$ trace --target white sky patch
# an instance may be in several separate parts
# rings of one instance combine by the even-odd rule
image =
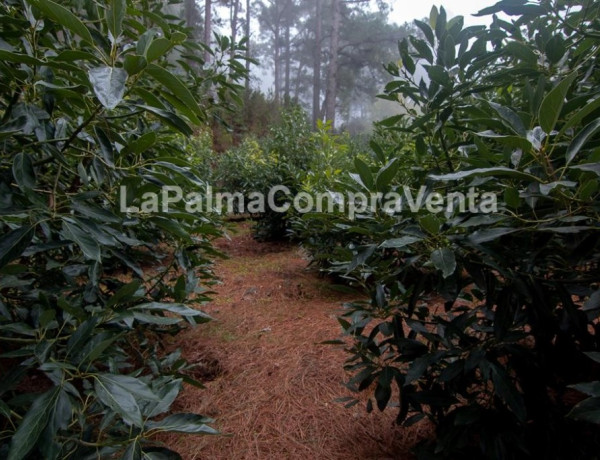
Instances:
[[[420,0],[395,0],[390,2],[392,9],[390,15],[390,19],[398,24],[409,23],[416,19],[428,18],[433,5],[438,7],[443,6],[447,12],[449,18],[460,15],[464,16],[466,25],[472,25],[489,24],[492,16],[476,17],[472,15],[489,6],[496,4],[498,0],[444,0],[440,1]]]

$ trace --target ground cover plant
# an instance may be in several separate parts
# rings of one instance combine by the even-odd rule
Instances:
[[[211,246],[211,239],[220,234],[220,223],[209,217],[187,212],[182,202],[153,213],[123,211],[139,207],[143,194],[174,184],[188,190],[205,184],[186,156],[184,139],[216,109],[222,110],[246,68],[239,62],[238,48],[219,36],[212,50],[191,38],[190,30],[159,1],[62,2],[8,0],[0,5],[0,229],[0,398],[0,457],[15,460],[26,458],[179,458],[176,453],[149,440],[154,434],[166,431],[215,434],[208,418],[192,413],[173,413],[164,417],[185,382],[193,383],[178,352],[164,353],[160,339],[177,333],[186,323],[199,324],[210,319],[197,307],[206,301],[211,274],[211,262],[217,253]],[[209,54],[214,65],[204,65],[203,54]]]
[[[384,98],[402,103],[404,113],[381,122],[383,134],[372,145],[372,158],[355,160],[354,170],[333,189],[340,192],[397,193],[404,199],[402,212],[391,214],[380,206],[348,219],[348,208],[333,214],[309,213],[294,222],[295,233],[323,268],[368,292],[371,300],[349,304],[340,322],[352,341],[347,368],[352,376],[348,387],[373,394],[366,409],[397,410],[399,423],[412,424],[426,416],[436,424],[436,438],[422,448],[422,458],[530,458],[588,458],[599,450],[598,387],[599,316],[598,266],[600,254],[598,117],[600,113],[598,55],[600,6],[594,1],[502,1],[479,14],[507,14],[511,23],[495,16],[490,27],[464,27],[460,16],[447,21],[445,9],[434,8],[428,21],[415,21],[422,34],[400,42],[401,63],[387,66],[394,79],[386,86]],[[422,186],[424,199],[431,193],[463,192],[466,197],[471,189],[498,194],[498,211],[490,213],[474,213],[455,200],[432,213],[424,207],[411,211],[405,191],[416,199]],[[430,308],[441,301],[444,308]]]

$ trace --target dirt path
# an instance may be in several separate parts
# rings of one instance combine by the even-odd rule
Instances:
[[[329,283],[307,268],[307,261],[300,250],[290,245],[258,243],[251,238],[247,224],[242,224],[240,233],[229,240],[219,240],[218,245],[230,258],[217,264],[217,274],[223,282],[215,288],[215,300],[204,308],[218,321],[189,330],[176,337],[174,346],[180,347],[188,360],[200,364],[198,376],[206,381],[206,389],[187,387],[173,409],[197,412],[217,419],[214,426],[229,436],[206,437],[173,435],[166,441],[187,459],[214,459],[223,460],[254,459],[409,459],[408,449],[420,438],[419,430],[394,427],[394,410],[378,413],[367,414],[363,403],[348,409],[334,399],[351,394],[341,385],[346,376],[342,368],[346,353],[340,348],[318,343],[339,337],[340,327],[336,320],[343,298]]]

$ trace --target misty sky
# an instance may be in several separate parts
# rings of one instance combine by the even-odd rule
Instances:
[[[391,2],[393,10],[390,16],[397,23],[401,24],[405,22],[410,22],[414,19],[420,19],[428,16],[433,5],[439,6],[443,5],[447,12],[449,17],[460,15],[464,16],[466,24],[471,25],[488,23],[492,17],[473,17],[471,15],[488,6],[495,4],[499,0],[439,0],[435,1],[425,0],[396,0]]]

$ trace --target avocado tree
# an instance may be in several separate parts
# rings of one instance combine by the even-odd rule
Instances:
[[[381,122],[379,135],[372,145],[372,158],[357,158],[353,172],[336,186],[338,191],[398,197],[390,208],[380,199],[375,207],[366,207],[352,221],[346,213],[308,214],[294,224],[298,236],[327,271],[342,276],[368,293],[371,300],[349,304],[340,322],[351,339],[347,367],[352,376],[348,386],[357,391],[373,391],[367,409],[398,410],[398,423],[411,424],[427,416],[436,426],[436,438],[422,451],[423,455],[452,458],[587,458],[600,444],[596,423],[600,422],[597,360],[600,347],[598,272],[600,257],[599,145],[600,113],[598,52],[600,4],[589,1],[545,1],[505,0],[479,13],[485,15],[503,12],[513,19],[509,22],[494,16],[491,25],[465,28],[461,17],[448,19],[444,8],[434,8],[428,21],[415,21],[424,36],[407,38],[400,43],[401,63],[386,66],[394,77],[381,97],[401,103],[404,113]],[[496,197],[496,203],[468,202],[470,195]]]
[[[184,140],[236,91],[245,71],[229,41],[218,37],[215,49],[189,39],[187,26],[158,0],[97,2],[91,1],[7,0],[0,7],[0,371],[0,456],[14,460],[25,458],[92,458],[120,455],[124,458],[178,458],[177,454],[147,439],[162,431],[213,434],[209,419],[195,414],[172,414],[164,417],[185,381],[194,384],[178,351],[166,353],[160,337],[177,333],[185,323],[196,324],[210,320],[197,306],[206,301],[214,251],[209,240],[219,234],[219,225],[206,213],[199,213],[183,200],[162,207],[162,192],[166,186],[182,187],[182,194],[205,185],[184,154]],[[144,194],[157,195],[161,201],[155,210],[142,208]],[[205,66],[202,57],[206,49],[214,65]]]

